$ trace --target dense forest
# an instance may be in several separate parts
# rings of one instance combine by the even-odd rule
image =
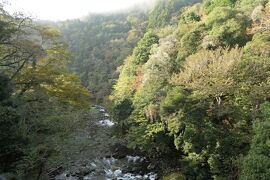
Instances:
[[[173,166],[168,168],[174,168],[183,179],[270,179],[269,117],[270,105],[269,101],[270,35],[270,3],[266,0],[208,0],[183,8],[178,8],[183,0],[161,1],[150,14],[148,21],[148,27],[144,36],[138,43],[133,52],[119,69],[121,75],[115,86],[111,98],[114,104],[113,110],[114,118],[119,122],[127,139],[129,147],[147,152],[149,156],[158,157],[169,166],[164,159],[168,158],[170,163],[174,161]]]
[[[152,28],[156,26],[162,26],[175,15],[177,17],[177,12],[180,8],[193,2],[198,2],[198,0],[191,1],[182,1],[176,2],[172,1],[168,4],[162,1],[160,5],[149,14],[152,6],[137,7],[129,9],[129,10],[117,13],[95,14],[91,14],[88,16],[80,19],[65,21],[56,24],[62,33],[64,40],[69,46],[73,56],[72,62],[69,66],[71,70],[77,72],[81,79],[84,86],[88,88],[93,93],[93,100],[104,103],[108,102],[108,97],[111,93],[112,86],[115,84],[119,75],[117,68],[122,65],[124,59],[131,54],[136,44],[143,36],[148,28]],[[153,19],[149,21],[148,19]]]
[[[61,149],[61,143],[64,137],[68,135],[70,131],[80,124],[82,111],[89,106],[89,91],[81,85],[79,78],[68,70],[67,65],[70,60],[70,54],[67,50],[67,45],[60,40],[60,33],[58,30],[48,26],[43,26],[33,22],[31,20],[20,15],[12,16],[5,11],[1,4],[0,9],[0,104],[0,174],[5,173],[15,173],[20,177],[24,179],[30,179],[34,177],[33,174],[41,175],[43,168],[49,157],[57,156]]]
[[[160,179],[235,179],[252,180],[259,179],[266,180],[270,179],[270,0],[157,0],[154,7],[140,8],[132,8],[125,12],[101,14],[91,14],[85,18],[54,23],[49,26],[32,20],[21,15],[13,16],[4,10],[4,3],[0,7],[0,148],[0,173],[11,173],[23,179],[31,179],[33,173],[38,175],[34,179],[40,179],[45,166],[52,166],[59,158],[64,147],[65,139],[70,133],[84,125],[85,119],[83,115],[89,111],[90,104],[100,103],[110,110],[114,120],[117,124],[117,136],[124,140],[124,145],[134,152],[139,152],[148,158],[153,168],[158,170]]]
[[[112,86],[117,79],[118,75],[116,71],[117,67],[121,65],[123,61],[131,52],[137,42],[144,34],[146,27],[145,28],[146,15],[144,11],[139,9],[138,11],[134,10],[128,13],[110,14],[94,14],[86,17],[81,20],[71,20],[62,22],[57,24],[63,35],[64,40],[69,44],[73,57],[73,62],[69,65],[72,70],[76,72],[80,77],[84,86],[88,88],[93,94],[93,99],[98,102],[101,102],[106,99],[105,97],[110,95]]]

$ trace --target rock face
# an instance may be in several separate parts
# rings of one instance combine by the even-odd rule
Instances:
[[[89,124],[82,131],[74,135],[74,146],[76,143],[80,143],[83,145],[79,145],[79,152],[71,152],[68,158],[72,163],[68,166],[64,172],[54,177],[55,180],[108,180],[152,180],[157,179],[157,174],[151,172],[146,168],[149,164],[145,157],[137,156],[132,156],[122,152],[119,156],[119,148],[118,144],[124,144],[122,139],[117,138],[113,134],[113,128],[118,125],[109,119],[109,115],[106,111],[104,107],[96,105],[94,107],[99,114],[100,114],[98,119],[93,120],[89,118]],[[118,153],[113,150],[112,146],[117,146]],[[113,156],[117,153],[117,156]]]

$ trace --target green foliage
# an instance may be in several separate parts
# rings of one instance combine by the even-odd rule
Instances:
[[[249,121],[253,118],[259,115],[255,104],[262,103],[269,93],[267,93],[269,86],[267,82],[269,69],[268,62],[262,59],[253,60],[251,58],[243,60],[242,52],[237,49],[232,50],[220,51],[219,50],[205,52],[197,55],[195,54],[189,57],[183,66],[183,70],[178,77],[174,77],[173,81],[180,85],[189,89],[193,93],[191,94],[192,100],[186,96],[185,105],[180,105],[178,115],[168,120],[168,125],[169,129],[175,137],[175,143],[178,148],[182,147],[184,152],[190,154],[194,153],[200,157],[207,157],[208,161],[209,169],[213,177],[225,177],[229,175],[235,176],[234,171],[238,171],[239,168],[237,155],[242,152],[246,152],[249,140],[248,136],[249,132]],[[207,170],[193,172],[197,175],[201,174]],[[199,164],[205,162],[195,160]],[[180,104],[176,102],[175,107]],[[216,56],[216,60],[212,59]]]
[[[241,179],[251,180],[252,179],[261,179],[265,180],[269,178],[270,174],[270,159],[269,155],[270,151],[270,134],[269,113],[269,102],[268,102],[261,105],[261,109],[263,114],[263,120],[254,122],[253,127],[254,136],[253,136],[251,144],[251,147],[247,155],[243,158],[242,165]]]
[[[194,12],[187,12],[183,14],[182,14],[180,19],[180,23],[186,24],[199,21],[201,20],[200,16]]]
[[[129,124],[134,124],[134,127],[129,131],[128,136],[130,140],[131,147],[136,147],[142,145],[146,147],[148,151],[154,150],[155,151],[162,151],[164,152],[169,151],[170,148],[165,145],[171,141],[169,137],[164,134],[165,129],[165,125],[160,120],[159,104],[164,97],[164,93],[166,90],[171,73],[173,73],[175,69],[175,64],[176,50],[175,52],[176,41],[175,37],[170,35],[164,38],[160,39],[160,44],[153,46],[149,60],[143,65],[142,69],[144,73],[141,76],[141,81],[138,88],[134,95],[133,102],[135,108],[129,120]],[[147,144],[151,143],[154,139],[155,143],[148,148]],[[138,132],[145,138],[143,139],[139,136]]]
[[[167,96],[166,97],[161,104],[161,107],[160,105],[162,115],[166,116],[167,115],[172,114],[178,111],[182,104],[183,102],[184,104],[183,100],[185,100],[188,95],[188,92],[184,90],[180,87],[175,87],[173,88],[167,92]]]
[[[167,157],[172,157],[166,168],[171,168],[180,172],[171,174],[163,179],[269,179],[269,131],[270,63],[268,17],[269,8],[266,1],[234,0],[207,0],[202,3],[181,9],[187,5],[198,1],[176,0],[160,0],[149,14],[135,11],[112,15],[92,15],[83,20],[73,20],[58,24],[64,34],[64,39],[69,43],[74,59],[70,57],[65,45],[59,40],[60,34],[55,28],[38,25],[11,16],[1,9],[0,30],[0,144],[0,171],[6,172],[11,170],[15,171],[26,180],[35,176],[36,171],[52,161],[51,157],[61,154],[63,139],[81,124],[83,111],[76,109],[85,107],[88,103],[88,90],[82,87],[77,76],[68,71],[67,64],[70,60],[69,68],[79,74],[83,83],[93,93],[96,101],[106,100],[110,104],[107,95],[111,95],[113,117],[121,126],[129,147],[140,151],[147,152],[150,157],[161,158],[165,161]],[[98,115],[92,112],[94,119]],[[22,28],[18,28],[21,22]]]
[[[172,10],[173,6],[170,5],[175,2],[171,0],[169,1],[160,0],[157,4],[157,5],[150,14],[149,17],[149,22],[148,27],[151,28],[155,28],[164,27],[170,19],[171,14],[170,14]]]
[[[114,85],[114,90],[111,97],[110,98],[117,104],[118,104],[126,99],[131,99],[134,93],[135,89],[135,85],[136,77],[135,78],[136,72],[136,66],[133,61],[133,57],[128,57],[130,58],[127,58],[125,62],[126,62],[123,66],[118,80],[115,86]]]
[[[151,12],[150,17],[158,17],[156,21],[149,19],[149,26],[155,27],[156,34],[160,34],[159,44],[143,46],[140,42],[132,58],[126,61],[120,73],[120,78],[114,91],[114,104],[120,103],[123,97],[128,97],[130,105],[132,104],[133,110],[130,115],[124,114],[124,118],[129,127],[126,136],[129,141],[129,147],[146,151],[151,155],[160,153],[164,155],[169,152],[176,151],[179,156],[175,156],[175,165],[187,179],[265,179],[269,176],[268,149],[269,142],[268,125],[265,121],[253,123],[258,119],[266,119],[267,106],[263,105],[268,100],[270,90],[269,79],[270,68],[269,59],[269,33],[268,29],[262,29],[251,38],[246,33],[251,24],[251,17],[238,6],[249,1],[211,0],[185,9],[180,17],[172,16],[180,21],[174,32],[170,25],[163,28],[166,24],[162,19],[170,18],[170,8],[157,9],[165,6],[172,1],[162,2]],[[267,9],[263,7],[261,20],[261,24],[267,24]],[[140,55],[136,51],[149,53],[145,56]],[[250,132],[254,123],[254,135]],[[116,119],[121,119],[121,115]],[[145,36],[141,41],[145,40]]]
[[[136,64],[141,64],[146,63],[149,58],[150,52],[150,51],[153,45],[158,43],[159,38],[154,34],[154,32],[150,30],[144,36],[138,43],[137,47],[134,50],[134,54],[133,52],[134,58],[134,60]]]
[[[83,20],[73,20],[62,22],[57,24],[63,34],[64,40],[69,44],[71,53],[74,55],[69,66],[71,70],[75,71],[79,75],[83,85],[91,91],[93,95],[93,99],[97,102],[102,102],[103,98],[110,95],[113,84],[114,85],[119,74],[115,71],[132,52],[133,48],[145,32],[145,26],[146,16],[144,12],[140,10],[132,10],[125,13],[105,14],[91,14]]]
[[[6,172],[10,171],[10,168],[15,168],[15,166],[14,162],[16,162],[18,158],[20,158],[23,154],[22,150],[25,139],[21,137],[20,138],[19,129],[19,123],[20,117],[16,109],[10,106],[2,105],[0,105],[0,144],[1,148],[0,153],[1,156],[0,161],[0,168],[1,172]]]
[[[214,51],[207,51],[203,50],[196,53],[188,57],[186,61],[182,66],[183,70],[178,75],[174,75],[172,79],[175,84],[179,85],[183,85],[183,86],[193,90],[195,94],[199,96],[206,97],[204,95],[208,96],[212,96],[214,98],[219,96],[223,96],[228,91],[232,91],[233,81],[229,73],[231,72],[234,67],[236,63],[240,61],[242,57],[242,50],[236,48],[231,50],[227,49],[218,49]]]
[[[170,77],[170,74],[174,71],[175,61],[175,55],[176,53],[174,49],[175,45],[175,40],[174,36],[168,36],[168,37],[161,39],[160,38],[160,42],[159,46],[156,46],[152,48],[150,57],[148,61],[144,64],[143,69],[144,72],[142,78],[140,86],[137,90],[137,92],[134,97],[134,103],[135,105],[140,104],[140,105],[147,104],[152,101],[152,102],[156,102],[161,97],[158,97],[159,92],[162,92],[163,87],[167,84]]]
[[[10,79],[6,76],[2,74],[0,74],[0,102],[10,97],[12,91],[11,86],[9,80]]]
[[[15,168],[14,162],[19,158],[20,158],[23,153],[22,150],[24,138],[20,137],[19,129],[19,125],[20,117],[16,109],[10,99],[10,97],[12,93],[12,89],[9,78],[5,75],[1,74],[3,75],[0,75],[0,148],[1,146],[0,153],[0,171],[7,172],[11,168]]]
[[[113,101],[117,104],[124,96],[128,98],[134,109],[129,116],[123,116],[129,127],[127,137],[130,147],[144,150],[154,153],[159,152],[164,153],[176,150],[180,156],[180,160],[176,160],[186,178],[193,179],[232,179],[239,178],[240,167],[239,162],[241,155],[247,153],[249,147],[251,123],[255,118],[260,116],[258,104],[263,103],[268,95],[269,88],[267,75],[270,71],[266,58],[262,60],[260,54],[250,51],[251,48],[256,47],[256,41],[260,42],[265,41],[264,47],[268,42],[267,37],[258,39],[259,35],[255,35],[252,41],[247,44],[243,50],[234,46],[244,46],[248,40],[245,29],[250,25],[250,19],[235,8],[236,1],[228,1],[206,1],[203,8],[199,5],[187,8],[180,17],[180,22],[176,31],[168,28],[172,35],[164,36],[166,28],[157,29],[166,25],[161,21],[155,26],[157,33],[163,35],[158,44],[153,46],[149,45],[145,46],[141,43],[146,37],[141,40],[134,52],[133,57],[127,60],[122,69],[119,80],[115,89]],[[169,11],[165,9],[159,11],[163,20]],[[139,52],[149,53],[143,57]],[[164,6],[166,2],[162,3],[158,7]],[[266,52],[263,57],[269,57]],[[122,81],[127,78],[131,81]],[[122,97],[117,93],[122,92]],[[127,97],[124,92],[129,92]],[[220,47],[229,47],[224,49]]]
[[[249,24],[247,19],[248,18],[238,13],[240,12],[233,10],[235,9],[224,7],[219,7],[221,8],[216,8],[208,15],[206,20],[205,23],[207,27],[211,29],[209,33],[211,35],[218,37],[219,40],[223,46],[232,46],[237,45],[244,46],[247,40],[247,36],[245,34],[246,29],[249,25]]]
[[[269,0],[238,0],[236,4],[236,7],[239,9],[245,14],[249,16],[251,15],[253,11],[257,6],[262,5],[264,6],[268,1]]]
[[[82,113],[77,108],[83,108],[88,106],[87,98],[88,100],[89,93],[85,88],[81,86],[77,76],[67,71],[67,64],[71,54],[67,52],[66,47],[60,40],[60,36],[59,31],[54,28],[35,24],[28,19],[24,19],[21,17],[15,17],[10,15],[1,9],[0,20],[1,27],[0,30],[0,113],[0,173],[10,172],[16,174],[21,178],[26,179],[33,179],[38,177],[38,171],[43,171],[44,166],[53,153],[59,153],[56,145],[62,142],[59,137],[63,137],[74,130],[78,121],[77,116]]]
[[[270,53],[269,49],[270,47],[270,41],[269,34],[270,36],[270,32],[269,30],[267,31],[255,34],[253,37],[252,41],[247,43],[247,45],[245,47],[245,51],[247,55],[252,56],[261,56],[268,57]]]
[[[178,62],[184,61],[186,57],[187,57],[198,50],[199,49],[202,42],[203,37],[205,28],[204,25],[198,25],[194,28],[193,28],[183,35],[180,40],[179,45],[178,58],[177,56]]]
[[[200,1],[198,0],[159,0],[157,3],[157,4],[154,9],[150,12],[148,26],[148,28],[152,28],[156,29],[157,28],[161,28],[165,26],[166,25],[170,24],[171,20],[181,9],[182,8],[190,4],[192,4]]]
[[[124,101],[117,103],[118,104],[114,105],[113,110],[113,118],[117,120],[121,123],[121,122],[126,120],[131,114],[133,110],[132,103],[130,100],[126,99],[122,100]]]
[[[207,0],[205,1],[204,2],[203,7],[205,11],[208,14],[209,13],[218,7],[234,7],[234,6],[237,1],[238,0]]]

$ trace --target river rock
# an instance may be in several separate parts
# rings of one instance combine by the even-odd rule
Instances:
[[[97,169],[95,167],[91,166],[86,166],[86,168],[88,168],[90,172],[93,172]]]
[[[114,177],[114,172],[113,174],[112,170],[108,169],[110,170],[105,170],[106,176],[109,177]]]
[[[84,160],[80,163],[82,166],[87,166],[87,165],[89,162],[90,161]]]
[[[76,170],[72,170],[70,173],[71,176],[76,176],[80,174],[80,173],[79,169],[74,169]]]
[[[97,168],[95,171],[97,175],[100,175],[104,173],[104,170],[100,168]]]
[[[122,170],[119,169],[114,171],[114,176],[118,177],[122,175]]]
[[[148,174],[149,180],[156,180],[157,178],[157,174],[151,173]]]
[[[81,168],[80,169],[80,174],[82,174],[84,176],[90,173],[91,171],[89,168],[85,167]]]

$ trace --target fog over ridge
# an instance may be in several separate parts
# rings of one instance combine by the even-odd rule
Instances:
[[[119,12],[123,12],[131,10],[135,8],[144,9],[148,9],[152,7],[157,0],[98,0],[100,1],[92,0],[78,0],[74,1],[56,0],[58,1],[50,0],[4,0],[9,2],[9,6],[5,7],[7,11],[11,13],[20,12],[35,19],[44,20],[59,21],[71,19],[76,19],[84,17],[90,14],[103,14]]]

